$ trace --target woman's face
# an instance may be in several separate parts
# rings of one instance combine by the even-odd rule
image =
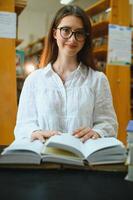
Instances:
[[[60,22],[57,28],[57,29],[54,30],[54,35],[53,35],[56,40],[59,51],[58,50],[58,55],[60,55],[76,57],[78,52],[81,50],[84,45],[85,41],[85,34],[82,20],[78,17],[71,15],[64,17]],[[75,32],[77,33],[72,33]]]

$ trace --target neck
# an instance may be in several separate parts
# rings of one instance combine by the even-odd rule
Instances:
[[[68,58],[64,57],[66,58],[61,57],[60,59],[58,56],[57,60],[53,63],[53,69],[56,71],[61,73],[70,72],[74,71],[77,67],[78,65],[77,59],[73,58],[68,57],[70,58]]]
[[[70,74],[70,73],[76,69],[78,65],[78,63],[76,59],[73,59],[69,57],[70,58],[64,58],[64,60],[62,56],[61,60],[58,56],[57,60],[53,63],[53,70],[59,75],[63,82],[64,83],[67,78]]]

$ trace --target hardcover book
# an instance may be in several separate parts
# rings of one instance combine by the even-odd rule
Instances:
[[[32,142],[27,138],[18,139],[13,142],[9,147],[5,148],[1,154],[0,159],[0,163],[8,164],[39,164],[42,162],[51,162],[65,164],[77,165],[81,166],[88,165],[94,165],[118,163],[124,163],[126,159],[126,149],[122,142],[115,138],[111,137],[106,138],[90,139],[83,143],[80,140],[80,139],[67,133],[63,133],[60,135],[56,135],[46,140],[45,144],[41,143],[38,139]]]

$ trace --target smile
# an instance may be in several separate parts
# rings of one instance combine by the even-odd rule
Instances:
[[[69,48],[73,48],[71,49],[78,47],[75,45],[67,44],[65,45]]]

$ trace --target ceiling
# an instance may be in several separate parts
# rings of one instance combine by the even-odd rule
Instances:
[[[27,5],[26,9],[27,11],[30,10],[38,12],[38,11],[42,12],[43,11],[48,13],[52,13],[52,14],[58,10],[58,9],[64,5],[60,4],[60,0],[27,0]],[[94,2],[99,1],[97,0],[75,0],[73,4],[75,4],[83,8],[85,8]]]

